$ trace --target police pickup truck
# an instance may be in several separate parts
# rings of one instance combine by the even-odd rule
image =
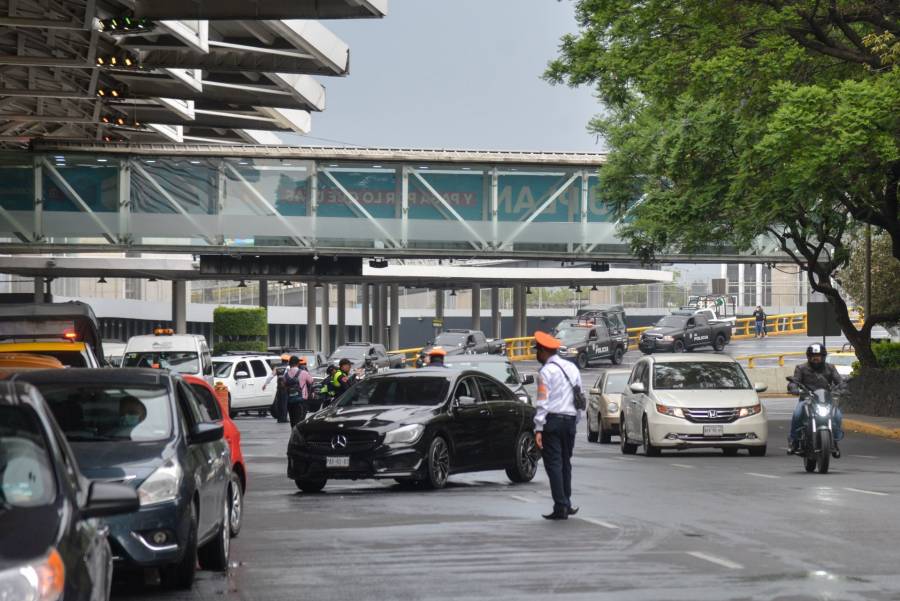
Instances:
[[[429,341],[427,345],[421,349],[416,360],[416,368],[421,367],[427,363],[426,358],[433,347],[438,346],[442,347],[448,356],[484,354],[490,354],[501,355],[506,353],[505,342],[502,340],[488,339],[481,330],[459,329],[447,329],[440,333],[433,342]]]
[[[391,369],[404,367],[405,357],[401,354],[389,354],[382,344],[363,342],[349,342],[338,347],[328,358],[328,363],[337,366],[340,360],[345,358],[350,360],[354,369],[361,368],[368,368],[380,372]]]
[[[680,314],[674,314],[662,318],[655,326],[642,333],[639,343],[640,350],[645,354],[651,354],[655,352],[683,352],[705,346],[712,346],[715,351],[722,351],[731,338],[732,328],[730,323],[712,322],[703,314],[690,315]]]
[[[620,365],[628,345],[627,335],[624,331],[614,327],[604,318],[582,318],[563,322],[557,330],[556,335],[561,342],[558,354],[562,357],[574,362],[582,369],[587,367],[594,361],[607,359],[614,365]]]

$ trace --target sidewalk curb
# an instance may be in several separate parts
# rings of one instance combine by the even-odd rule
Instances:
[[[896,429],[888,428],[853,419],[843,419],[843,429],[857,433],[886,438],[900,440],[900,429]]]

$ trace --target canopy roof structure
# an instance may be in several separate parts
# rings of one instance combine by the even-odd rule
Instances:
[[[279,132],[309,133],[312,112],[325,110],[325,89],[313,76],[346,76],[349,71],[349,47],[320,23],[319,19],[381,18],[388,12],[386,0],[31,0],[0,0],[0,75],[0,144],[24,146],[41,139],[89,142],[167,142],[280,144]]]

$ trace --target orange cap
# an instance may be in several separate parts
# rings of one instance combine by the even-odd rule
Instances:
[[[299,360],[299,364],[302,365],[307,365],[307,359],[304,357],[300,357]]]
[[[284,354],[282,354],[281,357],[280,357],[283,362],[288,362],[290,359],[291,355],[286,353]]]
[[[448,354],[447,353],[442,347],[438,346],[437,347],[433,347],[429,352],[429,356],[445,356]]]
[[[534,338],[537,345],[549,350],[556,350],[561,346],[561,342],[556,338],[551,335],[541,331],[536,331],[534,334]]]

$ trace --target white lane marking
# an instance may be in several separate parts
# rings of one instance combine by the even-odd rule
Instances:
[[[867,494],[877,496],[889,496],[889,494],[883,492],[873,491],[861,489],[846,487],[844,487],[844,490],[863,494]]]
[[[637,459],[630,457],[612,457],[615,459],[623,461],[634,461]]]
[[[601,520],[593,518],[586,517],[582,517],[581,520],[589,523],[603,527],[609,529],[620,529],[620,527],[614,524]]]
[[[528,503],[532,503],[535,502],[531,499],[522,496],[514,495],[510,495],[511,498],[522,502]]]
[[[723,558],[718,557],[701,552],[695,551],[690,552],[685,552],[689,555],[699,559],[731,569],[737,570],[744,569],[742,565]]]
[[[854,454],[849,456],[867,459],[876,459],[880,458],[876,456]]]
[[[672,463],[671,466],[680,468],[689,469],[695,469],[695,466],[691,465],[684,464]]]
[[[747,475],[756,477],[773,479],[777,479],[781,478],[781,476],[766,474],[751,472],[746,472],[745,475]]]

